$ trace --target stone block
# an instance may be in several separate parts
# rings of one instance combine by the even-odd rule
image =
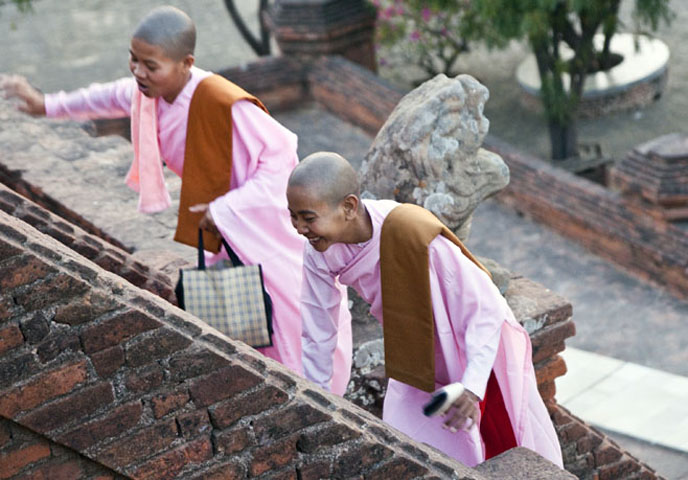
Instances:
[[[195,381],[190,388],[191,397],[197,406],[207,406],[225,399],[250,388],[254,387],[262,381],[261,377],[240,366],[231,366],[213,372],[205,377]]]
[[[28,411],[47,401],[65,394],[71,391],[78,385],[86,381],[88,377],[86,361],[82,360],[76,363],[64,365],[57,369],[37,375],[26,384],[4,392],[0,397],[0,415],[10,419],[22,411]]]
[[[79,452],[87,449],[105,440],[120,436],[125,432],[133,429],[140,421],[143,411],[143,407],[141,401],[135,401],[117,407],[103,417],[87,424],[81,425],[61,435],[57,440],[61,443]]]
[[[141,333],[157,328],[161,325],[159,321],[137,310],[130,309],[100,323],[84,330],[81,336],[84,346],[84,352],[90,353],[114,346],[135,336]]]
[[[151,480],[165,480],[175,478],[185,467],[204,462],[212,458],[213,450],[209,437],[205,437],[194,441],[186,443],[179,447],[154,458],[141,466],[135,469],[133,477]]]
[[[274,440],[298,431],[304,428],[315,424],[332,420],[332,416],[309,405],[305,404],[298,404],[281,409],[279,415],[268,415],[255,420],[253,424],[255,434],[261,443],[269,439]]]
[[[32,411],[22,418],[22,424],[38,432],[45,433],[84,417],[114,402],[113,386],[107,382],[101,382],[74,392],[68,396]]]
[[[7,452],[0,455],[0,465],[2,465],[2,478],[9,478],[13,476],[29,465],[33,463],[46,458],[50,456],[50,446],[46,443],[42,442],[24,446],[18,449]]]
[[[119,345],[95,352],[90,355],[90,357],[97,374],[105,379],[110,376],[122,366],[125,362],[124,349]]]
[[[266,410],[276,407],[285,403],[289,398],[288,394],[282,390],[273,386],[269,385],[249,394],[237,398],[233,398],[215,405],[210,408],[210,413],[214,426],[221,429],[229,427],[242,418],[252,415],[258,414]]]
[[[124,469],[126,466],[138,463],[153,455],[161,453],[171,448],[178,436],[178,430],[174,419],[170,419],[136,431],[119,440],[102,450],[94,454],[96,460],[108,466]]]
[[[24,337],[18,325],[8,325],[0,329],[0,355],[3,355],[7,352],[17,347],[18,347],[24,343]]]

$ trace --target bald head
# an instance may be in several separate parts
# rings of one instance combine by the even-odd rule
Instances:
[[[327,203],[331,206],[335,206],[350,194],[360,197],[360,186],[356,172],[346,159],[334,152],[316,152],[303,159],[294,169],[289,179],[289,187],[300,187],[306,189],[317,198]]]
[[[132,36],[149,44],[161,47],[167,56],[175,61],[179,61],[194,53],[196,40],[196,31],[194,23],[188,15],[177,8],[170,6],[162,6],[152,10],[141,20]]]

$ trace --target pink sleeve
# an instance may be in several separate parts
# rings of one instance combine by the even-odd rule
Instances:
[[[301,296],[302,339],[302,358],[305,377],[327,390],[331,390],[330,385],[333,374],[333,357],[338,338],[338,328],[340,309],[342,297],[341,290],[335,278],[329,271],[324,264],[319,265],[315,258],[315,254],[309,254],[308,245],[304,254],[303,277]]]
[[[249,101],[239,101],[232,106],[233,131],[232,144],[232,171],[231,190],[212,201],[209,207],[212,216],[219,229],[237,250],[250,256],[243,260],[251,263],[259,263],[265,258],[279,253],[280,248],[275,249],[274,244],[297,245],[300,257],[302,244],[291,225],[286,198],[286,187],[289,174],[298,162],[296,147],[297,139],[295,135]]]
[[[431,268],[440,280],[442,294],[455,334],[464,336],[458,342],[463,345],[466,361],[466,365],[461,381],[466,388],[482,399],[484,395],[488,379],[494,364],[500,340],[502,326],[506,319],[508,305],[489,277],[470,260],[462,254],[459,248],[442,236],[438,236],[430,245],[429,250]]]
[[[129,117],[131,108],[131,100],[135,83],[133,77],[127,77],[111,82],[102,84],[94,83],[88,87],[69,92],[62,91],[45,95],[46,116],[56,118],[68,118],[76,120],[83,120],[99,118],[108,118]]]

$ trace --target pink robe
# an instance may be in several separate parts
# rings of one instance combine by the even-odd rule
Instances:
[[[286,182],[291,171],[298,162],[296,136],[249,101],[240,101],[232,106],[233,133],[232,146],[233,161],[230,191],[210,203],[210,211],[220,232],[246,264],[262,264],[265,284],[274,304],[273,323],[274,328],[273,347],[258,349],[264,354],[282,363],[296,372],[301,373],[301,322],[298,299],[301,286],[302,261],[305,239],[297,234],[291,224],[286,201]],[[75,119],[110,118],[129,116],[135,84],[132,76],[105,84],[94,84],[87,88],[68,93],[62,92],[46,95],[46,110],[49,117],[67,117]],[[169,169],[181,176],[183,168],[189,105],[196,86],[211,73],[192,66],[191,78],[171,105],[161,98],[157,103],[158,138],[161,155]],[[345,294],[339,306],[342,317],[342,330],[336,356],[337,372],[331,390],[342,395],[348,383],[351,365],[351,340],[350,317]],[[227,256],[223,251],[209,259],[214,262]]]
[[[483,398],[490,373],[493,368],[500,386],[518,445],[528,447],[561,467],[562,459],[559,443],[547,410],[538,392],[532,362],[531,344],[527,332],[518,324],[506,302],[487,275],[461,253],[460,249],[444,237],[438,236],[429,246],[430,283],[435,323],[436,387],[459,381],[479,397]],[[373,237],[363,244],[335,244],[321,254],[307,244],[304,259],[304,283],[302,293],[303,339],[303,361],[305,376],[325,388],[333,371],[332,355],[336,342],[338,320],[335,306],[339,300],[338,282],[352,286],[371,306],[371,314],[382,322],[382,305],[379,262],[380,230],[385,217],[398,203],[389,200],[373,201],[364,200],[364,204],[372,219]],[[429,418],[423,415],[422,406],[429,400],[430,394],[390,378],[383,408],[383,419],[416,440],[432,445],[467,465],[472,466],[484,461],[484,449],[477,425],[467,431],[452,433],[442,428],[443,419],[439,417]]]

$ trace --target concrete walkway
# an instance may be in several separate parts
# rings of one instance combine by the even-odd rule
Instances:
[[[688,304],[638,280],[560,236],[490,200],[477,210],[469,245],[476,254],[491,257],[510,270],[526,275],[571,300],[578,332],[568,343],[576,348],[565,353],[570,373],[558,382],[558,398],[577,415],[610,432],[619,443],[669,479],[688,479],[688,454],[675,449],[688,446],[688,425],[682,424],[687,417],[679,405],[688,404],[686,385],[688,374]],[[0,8],[0,70],[26,74],[42,90],[71,89],[93,81],[103,81],[127,74],[128,35],[139,18],[158,2],[126,0],[117,1],[38,0],[33,14],[19,16],[11,5]],[[671,28],[663,29],[662,36],[672,50],[669,84],[663,99],[648,109],[585,122],[581,127],[582,140],[602,142],[605,153],[618,157],[638,143],[682,128],[688,106],[688,52],[682,46],[688,33],[688,0],[671,2],[679,15]],[[503,52],[490,52],[479,49],[462,60],[461,68],[486,84],[492,94],[485,111],[491,122],[491,133],[539,155],[547,152],[547,139],[541,119],[521,107],[513,71],[525,52],[522,45],[514,44]],[[197,62],[203,68],[216,69],[251,61],[255,56],[241,41],[220,0],[168,1],[190,13],[199,27]],[[278,119],[299,135],[301,156],[323,149],[340,151],[354,163],[359,165],[372,138],[315,107],[279,114]],[[254,12],[256,2],[236,2],[256,24]],[[652,396],[659,390],[663,391],[662,400]],[[641,373],[642,383],[634,384]]]

